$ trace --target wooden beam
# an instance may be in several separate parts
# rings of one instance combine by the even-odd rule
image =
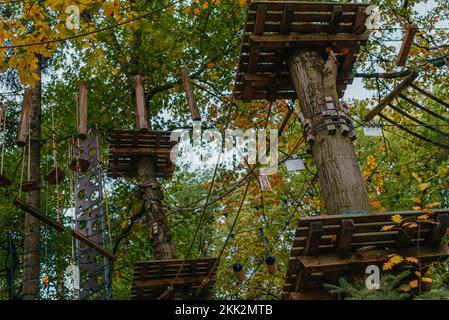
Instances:
[[[256,17],[254,29],[253,33],[257,35],[259,35],[263,34],[264,27],[267,14],[267,6],[264,4],[257,6],[257,8]]]
[[[364,34],[357,35],[355,34],[289,34],[287,35],[277,34],[271,35],[250,35],[250,40],[253,44],[260,45],[264,47],[291,47],[298,46],[323,47],[332,46],[336,44],[349,47],[358,47],[364,42],[368,40],[368,35]]]
[[[371,121],[375,116],[380,114],[385,107],[390,103],[404,90],[418,77],[418,73],[417,72],[413,72],[403,80],[399,85],[376,106],[371,110],[365,118],[366,121]]]
[[[338,30],[341,19],[343,12],[343,7],[339,5],[337,5],[332,8],[332,10],[331,19],[329,25],[329,32],[330,34],[334,34],[338,33]]]
[[[364,33],[366,29],[365,23],[366,23],[367,16],[366,11],[366,7],[357,7],[356,12],[356,14],[353,26],[353,33],[358,34]]]
[[[330,254],[315,256],[302,256],[298,258],[304,269],[312,269],[316,272],[330,271],[342,268],[361,267],[372,264],[380,264],[388,260],[390,254],[398,254],[402,256],[418,256],[418,250],[420,259],[424,262],[430,262],[440,258],[449,257],[449,249],[447,245],[443,245],[436,249],[431,247],[423,246],[419,248],[408,248],[401,250],[393,249],[373,250],[358,252],[346,257],[341,257],[336,254]]]
[[[346,254],[349,250],[351,241],[352,241],[354,230],[355,232],[355,224],[353,219],[344,219],[341,221],[340,232],[337,244],[337,253],[342,254]]]
[[[314,254],[318,248],[321,237],[324,232],[322,222],[318,221],[314,222],[311,222],[309,226],[309,230],[304,250],[303,255],[305,256]]]
[[[77,126],[77,134],[79,138],[83,140],[87,138],[88,130],[88,90],[85,82],[79,82],[78,108],[77,121],[78,121]]]
[[[193,122],[194,121],[201,121],[201,117],[199,111],[196,99],[194,95],[194,93],[192,83],[187,69],[185,68],[181,68],[181,79],[184,89],[186,93],[187,100],[190,110]]]
[[[22,106],[21,115],[16,142],[18,146],[25,146],[27,143],[30,119],[32,100],[32,94],[30,89],[25,89],[24,93],[24,97]]]
[[[292,4],[286,4],[283,9],[282,21],[281,23],[280,30],[280,34],[287,34],[289,33],[290,25],[291,25],[294,12],[294,9]]]
[[[151,279],[137,280],[134,282],[134,286],[137,287],[148,288],[162,286],[169,286],[173,284],[175,286],[190,285],[190,284],[195,285],[200,285],[203,279],[205,279],[207,275],[203,275],[205,276],[189,276],[188,278],[184,278],[178,277],[176,280],[173,278],[157,279]],[[174,283],[173,282],[173,280],[175,280]]]
[[[437,223],[436,225],[432,225],[432,227],[428,241],[429,245],[433,246],[437,246],[440,245],[443,238],[446,234],[449,226],[449,216],[446,212],[445,214],[441,214],[437,215],[436,221]]]
[[[135,106],[136,116],[137,128],[142,131],[147,131],[149,128],[145,98],[143,77],[140,75],[135,75],[133,78],[134,82],[135,94],[135,100],[136,105]]]
[[[397,65],[400,66],[404,66],[409,54],[414,38],[415,35],[418,29],[418,27],[416,24],[412,24],[407,27],[402,44],[399,54],[397,58]]]
[[[102,246],[98,244],[92,240],[88,238],[76,230],[68,229],[62,224],[54,220],[43,213],[39,210],[31,206],[27,203],[20,199],[15,199],[13,202],[14,205],[20,209],[28,213],[56,230],[56,231],[61,232],[67,231],[76,239],[100,253],[107,258],[112,261],[113,261],[117,258],[112,254]]]

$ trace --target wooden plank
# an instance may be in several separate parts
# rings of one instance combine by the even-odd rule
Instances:
[[[391,222],[391,217],[398,214],[404,216],[414,216],[423,214],[423,210],[405,210],[403,211],[380,212],[374,213],[346,214],[323,216],[319,216],[301,217],[299,221],[299,227],[308,226],[312,222],[317,221],[321,221],[324,226],[339,224],[342,219],[354,219],[355,224],[361,223],[384,222]],[[439,209],[432,209],[430,214],[449,213],[449,208],[441,208]]]
[[[145,99],[144,84],[143,77],[140,75],[135,75],[133,78],[134,82],[135,96],[135,100],[136,106],[135,104],[136,118],[137,128],[142,131],[145,131],[149,129],[148,119]]]
[[[268,11],[282,11],[283,6],[286,4],[290,4],[294,6],[294,10],[300,12],[330,12],[337,3],[326,2],[309,2],[289,0],[277,1],[256,0],[250,2],[248,10],[255,10],[260,4],[267,5]],[[345,12],[356,12],[358,8],[364,8],[368,7],[368,4],[354,3],[339,3],[337,4],[342,6]]]
[[[420,259],[424,262],[430,262],[440,258],[449,257],[449,249],[447,245],[443,245],[436,249],[423,246],[419,248],[408,248],[401,250],[388,249],[378,250],[373,250],[358,252],[347,257],[340,257],[335,254],[329,254],[317,256],[302,256],[298,258],[302,268],[323,271],[321,272],[351,267],[362,267],[371,264],[379,264],[384,262],[389,259],[389,254],[398,254],[402,256],[410,256],[417,257],[419,252]]]
[[[294,11],[293,5],[289,4],[286,4],[283,9],[282,20],[280,27],[280,31],[279,29],[280,34],[288,34],[292,22]]]
[[[27,143],[29,125],[30,121],[30,117],[32,100],[32,94],[30,89],[25,89],[24,93],[24,97],[22,105],[21,116],[18,130],[17,139],[16,141],[17,145],[22,147],[26,145]]]
[[[44,214],[39,210],[31,206],[22,200],[16,198],[13,202],[14,205],[19,208],[37,218],[41,221],[53,228],[59,232],[69,231],[72,236],[93,249],[100,253],[111,261],[115,261],[115,256],[103,247],[85,236],[76,230],[68,229],[62,224],[56,221]]]
[[[78,108],[77,131],[78,138],[83,140],[87,138],[88,130],[88,91],[87,86],[85,82],[79,82]]]
[[[449,217],[448,213],[438,214],[436,220],[437,224],[432,226],[432,230],[431,230],[429,239],[428,240],[429,245],[434,246],[439,246],[443,238],[446,234],[449,226]]]
[[[291,34],[287,35],[277,34],[272,35],[250,35],[249,38],[255,44],[259,44],[265,47],[270,46],[298,46],[296,45],[305,46],[332,46],[335,42],[342,46],[359,46],[368,39],[368,35],[364,34],[359,35],[351,34]]]
[[[383,99],[382,99],[380,103],[371,110],[365,118],[366,121],[371,121],[375,116],[380,114],[385,107],[390,103],[403,91],[417,78],[419,74],[417,72],[413,72],[405,78],[392,92]]]
[[[366,31],[366,27],[365,25],[367,17],[368,17],[366,13],[366,7],[358,7],[356,10],[357,13],[356,14],[353,26],[352,32],[356,34],[360,34],[365,32]]]
[[[287,4],[279,11],[267,11],[267,15],[265,21],[266,25],[269,23],[277,23],[282,22],[284,17],[284,12],[288,6],[288,11],[292,11],[291,23],[327,23],[331,20],[332,12],[295,12],[293,4]],[[253,32],[254,28],[256,13],[255,11],[249,11],[245,25],[245,31]],[[341,23],[345,24],[352,25],[356,17],[355,13],[347,12],[341,17]]]
[[[338,31],[341,19],[343,12],[343,8],[341,5],[337,5],[332,8],[332,13],[329,25],[329,31],[327,31],[331,34],[335,34],[339,32]]]
[[[400,66],[404,66],[409,54],[413,41],[417,31],[418,31],[418,27],[416,24],[412,24],[407,27],[402,44],[402,45],[397,58],[397,65]]]
[[[194,121],[201,121],[201,117],[199,111],[196,99],[194,95],[194,93],[192,83],[187,69],[185,68],[181,68],[181,79],[184,89],[186,93],[187,100],[190,110],[193,122]]]
[[[353,238],[353,234],[355,230],[355,226],[354,221],[353,219],[343,219],[341,223],[341,226],[337,244],[337,253],[342,254],[344,254],[348,252],[350,247],[350,244]]]
[[[178,277],[174,282],[174,278],[158,279],[154,279],[139,281],[135,281],[135,286],[138,287],[149,287],[168,286],[172,285],[177,286],[195,284],[200,285],[202,280],[208,275],[203,275],[205,276],[194,277],[196,276],[190,276],[187,278],[182,278]]]
[[[256,18],[253,33],[257,35],[262,35],[264,31],[266,16],[267,18],[267,6],[265,5],[259,5],[257,8]]]
[[[309,255],[314,254],[318,247],[321,237],[323,233],[323,226],[322,222],[318,221],[316,222],[311,222],[309,227],[309,231],[305,246],[304,253],[304,255]]]

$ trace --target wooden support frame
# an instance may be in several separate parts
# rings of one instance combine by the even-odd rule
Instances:
[[[369,39],[367,34],[310,34],[274,34],[272,35],[250,35],[250,40],[253,44],[263,46],[264,48],[287,47],[296,47],[300,46],[315,47],[326,47],[333,46],[334,42],[342,46],[352,47],[356,47],[360,46],[362,42],[365,42]]]
[[[88,90],[87,86],[85,82],[80,82],[79,85],[78,106],[77,125],[77,134],[79,138],[83,140],[87,138],[88,132]]]
[[[14,205],[20,209],[28,213],[56,230],[56,231],[61,232],[67,231],[76,239],[100,253],[111,261],[115,261],[116,259],[114,255],[107,250],[102,246],[96,243],[79,232],[75,230],[68,229],[62,224],[54,220],[43,213],[39,210],[31,206],[24,201],[20,199],[15,199],[13,202]]]
[[[331,19],[329,25],[329,32],[330,34],[334,34],[338,33],[338,30],[341,19],[343,12],[343,7],[339,5],[337,5],[332,8],[332,10]]]
[[[181,79],[183,86],[184,90],[186,93],[187,100],[192,118],[193,121],[201,121],[201,117],[199,111],[196,99],[194,95],[194,93],[192,83],[189,74],[188,70],[185,68],[181,68],[180,75],[181,73]]]
[[[25,89],[20,121],[18,130],[17,139],[17,145],[21,147],[25,146],[27,143],[28,134],[30,121],[31,112],[32,98],[32,93],[30,89]]]
[[[432,226],[432,230],[430,238],[428,240],[428,244],[432,246],[438,246],[440,245],[443,238],[446,234],[449,227],[449,216],[446,212],[445,214],[441,214],[437,215],[436,220],[437,220],[437,224]]]
[[[148,118],[146,105],[145,101],[144,80],[141,75],[134,75],[133,79],[134,83],[135,95],[135,100],[136,106],[135,104],[136,117],[137,129],[141,131],[147,131],[149,128]]]
[[[375,116],[380,114],[385,107],[390,103],[403,91],[417,78],[419,74],[417,72],[413,72],[405,78],[392,92],[383,99],[382,98],[381,102],[370,111],[365,118],[366,121],[371,121]]]
[[[343,219],[341,224],[339,238],[338,236],[337,243],[337,253],[340,254],[346,254],[349,250],[351,241],[352,241],[354,230],[355,232],[355,224],[353,219]]]
[[[418,26],[416,24],[412,24],[407,27],[399,54],[397,58],[397,65],[400,66],[404,66],[408,57],[414,38],[418,30]]]
[[[318,247],[319,241],[324,231],[322,222],[318,221],[316,222],[312,222],[310,223],[309,232],[309,236],[308,236],[304,251],[304,255],[313,255]]]

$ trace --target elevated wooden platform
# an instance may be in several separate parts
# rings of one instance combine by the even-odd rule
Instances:
[[[294,296],[307,296],[308,292],[322,290],[322,283],[334,283],[337,279],[340,272],[351,270],[360,270],[362,275],[367,265],[381,265],[389,259],[388,255],[395,253],[406,257],[410,256],[420,258],[422,263],[429,263],[440,258],[449,257],[449,249],[447,245],[440,245],[442,238],[446,235],[449,224],[449,209],[435,209],[427,216],[436,223],[422,222],[419,234],[417,228],[394,229],[387,231],[381,231],[383,226],[395,225],[391,217],[398,214],[407,222],[416,221],[417,217],[425,213],[418,211],[410,211],[383,213],[357,214],[350,214],[331,216],[306,217],[300,219],[291,253],[284,287],[283,298],[288,299]]]
[[[133,178],[137,176],[137,163],[140,157],[144,157],[151,156],[156,158],[156,171],[157,177],[164,178],[169,178],[173,172],[174,168],[170,159],[170,150],[178,143],[170,141],[171,131],[134,131],[114,130],[111,135],[109,157],[109,161],[108,174],[114,178],[121,177]]]
[[[324,3],[289,1],[273,1],[255,0],[250,3],[248,7],[242,40],[240,58],[234,90],[234,99],[247,101],[262,99],[272,100],[281,99],[296,99],[296,94],[290,76],[286,61],[289,51],[295,48],[314,48],[322,50],[324,55],[326,48],[332,48],[336,54],[339,65],[339,72],[337,82],[338,93],[342,98],[346,86],[351,83],[353,79],[352,70],[359,48],[367,42],[368,36],[365,32],[366,10],[368,4],[337,3]]]
[[[218,263],[215,263],[218,258],[207,258],[203,259],[187,260],[176,278],[176,276],[182,265],[183,260],[172,260],[160,261],[140,262],[135,265],[133,281],[131,292],[131,299],[136,300],[157,300],[167,289],[173,283],[173,279],[176,279],[173,285],[174,290],[167,295],[164,299],[196,299],[203,300],[210,299],[211,294],[211,290],[215,282]],[[210,272],[212,268],[214,268],[207,284],[198,290]]]

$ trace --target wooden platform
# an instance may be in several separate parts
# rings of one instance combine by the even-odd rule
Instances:
[[[151,156],[156,158],[156,176],[162,178],[170,178],[174,169],[170,157],[170,150],[178,143],[170,141],[171,131],[134,131],[114,130],[111,135],[109,157],[109,161],[108,174],[114,178],[121,177],[133,178],[137,176],[137,163],[139,158]]]
[[[164,261],[139,262],[135,265],[133,281],[131,292],[131,299],[136,300],[157,300],[167,289],[171,285],[183,263],[183,260],[168,260]],[[188,299],[197,299],[201,300],[210,299],[211,291],[216,279],[216,272],[218,267],[217,258],[208,258],[204,259],[187,260],[173,285],[174,289],[165,299],[175,299],[179,298]],[[198,292],[197,292],[204,280],[210,272],[211,268],[214,268],[208,283]]]
[[[353,81],[352,68],[359,48],[367,42],[368,36],[365,32],[366,10],[368,4],[337,3],[324,3],[289,1],[271,1],[258,0],[249,2],[242,40],[240,58],[234,90],[234,99],[247,101],[262,99],[272,100],[279,99],[296,99],[296,94],[290,76],[286,61],[289,50],[296,48],[316,48],[325,52],[326,48],[332,48],[336,54],[339,64],[339,72],[337,82],[338,95],[343,96],[345,87]]]
[[[394,225],[391,216],[399,214],[406,221],[415,221],[416,217],[423,214],[421,211],[410,211],[383,213],[357,214],[350,214],[330,216],[304,217],[300,219],[291,253],[284,287],[283,298],[288,300],[293,292],[307,292],[321,289],[323,283],[332,283],[336,281],[340,272],[350,270],[360,270],[362,275],[366,266],[371,264],[380,265],[387,261],[389,254],[396,253],[402,256],[409,256],[418,257],[417,245],[419,242],[419,256],[423,263],[430,262],[440,258],[449,257],[449,249],[447,245],[440,245],[449,225],[449,209],[436,209],[429,214],[429,218],[438,223],[423,222],[419,235],[417,228],[407,228],[407,234],[402,230],[381,231],[383,226]]]

